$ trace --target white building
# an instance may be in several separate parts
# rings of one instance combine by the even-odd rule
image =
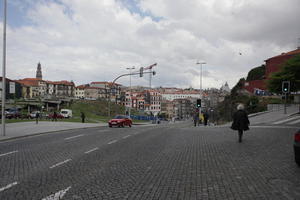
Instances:
[[[199,92],[195,91],[177,91],[175,92],[165,92],[161,94],[163,100],[172,101],[176,99],[186,99],[190,98],[199,99],[200,97],[200,96]]]
[[[78,99],[84,99],[85,97],[85,86],[83,85],[79,85],[81,86],[77,86],[75,89],[75,98]]]

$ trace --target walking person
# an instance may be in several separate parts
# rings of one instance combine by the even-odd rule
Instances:
[[[53,121],[57,121],[57,115],[56,111],[54,111],[53,116],[52,122]]]
[[[203,115],[204,121],[204,125],[207,126],[209,116],[207,112],[206,111]]]
[[[250,124],[246,111],[244,110],[244,106],[243,104],[239,104],[237,107],[237,111],[234,113],[233,118],[233,122],[231,126],[231,129],[236,130],[238,130],[239,143],[243,142],[242,141],[243,131],[249,130],[249,124]]]
[[[193,117],[194,125],[194,126],[198,125],[199,127],[199,113],[197,112],[195,112]]]
[[[36,124],[38,124],[39,116],[40,118],[40,113],[38,112],[37,111],[35,116],[36,120]]]
[[[81,112],[81,117],[82,123],[85,123],[85,116],[84,112]]]

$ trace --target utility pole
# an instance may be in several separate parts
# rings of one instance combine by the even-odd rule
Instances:
[[[130,74],[129,76],[130,78],[130,95],[129,100],[130,98],[129,116],[130,118],[131,113],[132,101],[132,97],[131,99],[132,95],[131,80],[131,78],[132,70],[136,68],[133,66],[133,67],[127,68],[125,69],[129,70]]]
[[[5,109],[6,91],[6,25],[7,7],[7,0],[4,0],[4,12],[3,29],[3,54],[2,79],[2,133],[4,137],[5,135]]]
[[[207,63],[203,62],[198,62],[195,64],[199,64],[200,66],[200,90],[199,94],[200,92],[200,98],[202,102],[203,93],[202,90],[202,65]],[[202,110],[200,106],[199,111],[200,116],[201,114],[201,110]],[[203,106],[203,103],[202,104]]]

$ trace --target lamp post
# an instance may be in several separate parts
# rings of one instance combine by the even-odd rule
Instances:
[[[129,114],[129,118],[131,114],[132,101],[131,96],[131,91],[132,93],[131,88],[131,74],[133,69],[135,69],[134,65],[133,67],[127,68],[125,69],[129,70],[130,76],[129,74],[130,80],[130,99],[129,97],[130,101]]]
[[[200,92],[200,98],[202,102],[203,91],[202,93],[202,65],[207,63],[203,62],[199,62],[199,61],[195,64],[199,64],[200,66],[200,90],[199,94]],[[201,106],[199,109],[199,113],[201,116]]]
[[[6,87],[6,25],[7,7],[7,0],[4,0],[4,13],[3,30],[3,57],[2,74],[2,113],[2,133],[4,137],[5,135],[5,111]]]

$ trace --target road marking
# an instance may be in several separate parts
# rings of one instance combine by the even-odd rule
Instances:
[[[3,191],[8,189],[18,184],[18,182],[14,182],[12,183],[7,185],[7,186],[0,188],[0,192],[4,192]]]
[[[83,136],[81,133],[80,135],[69,137],[64,139],[67,140],[79,137]]]
[[[125,139],[131,136],[132,135],[126,135],[128,136],[124,136],[123,139]]]
[[[85,152],[85,154],[86,154],[90,153],[99,149],[98,147],[96,148],[95,148]]]
[[[291,125],[295,124],[300,123],[300,119],[297,120],[292,122],[287,123],[290,125]]]
[[[111,141],[108,143],[109,145],[117,142],[117,140],[112,140],[114,141]]]
[[[72,160],[70,159],[66,159],[68,160],[63,161],[52,166],[49,168],[51,169],[66,163]]]
[[[297,119],[299,119],[300,117],[296,116],[297,117],[294,117],[283,120],[272,123],[274,124],[279,124],[290,121]]]
[[[69,186],[69,187],[63,190],[61,190],[57,192],[56,193],[42,199],[43,200],[58,200],[62,199],[62,198],[66,193],[67,191],[71,189],[71,186]]]
[[[19,152],[17,151],[12,151],[7,153],[1,154],[0,153],[0,157],[3,156],[5,156],[11,154]]]

